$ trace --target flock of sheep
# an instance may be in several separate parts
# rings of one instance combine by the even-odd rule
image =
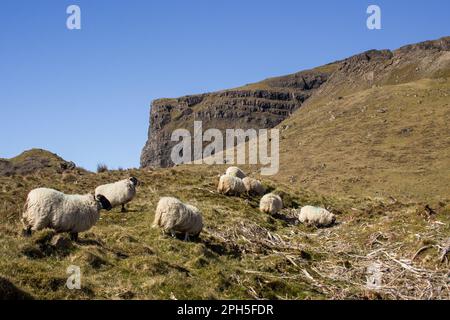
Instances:
[[[24,208],[22,219],[25,235],[29,235],[33,232],[47,228],[53,229],[57,232],[68,232],[74,241],[78,241],[78,233],[87,231],[93,227],[99,219],[101,210],[110,211],[113,207],[122,206],[122,212],[126,211],[124,206],[135,197],[139,181],[134,176],[114,183],[102,185],[96,188],[95,194],[79,195],[68,195],[52,189],[40,188],[32,190],[28,195]],[[204,227],[202,215],[199,209],[172,197],[164,197],[159,200],[156,210],[153,227],[162,229],[166,233],[170,233],[173,237],[177,233],[185,234],[185,241],[191,236],[198,238]],[[220,177],[217,191],[222,194],[232,196],[238,196],[244,193],[256,196],[262,196],[260,203],[260,211],[273,215],[283,209],[283,202],[280,196],[273,193],[265,194],[265,189],[259,180],[246,176],[242,170],[236,167],[229,167],[225,174]],[[321,227],[332,225],[335,221],[335,216],[325,209],[311,206],[306,206],[301,209],[298,217],[300,222]]]
[[[262,196],[259,208],[261,212],[273,215],[280,212],[283,208],[283,202],[280,196],[273,193],[264,194],[266,191],[261,182],[253,178],[247,176],[242,170],[237,167],[229,167],[224,175],[220,176],[218,187],[218,192],[227,195],[240,195],[246,192],[250,195],[257,196]],[[305,206],[300,209],[300,212],[298,218],[300,222],[309,225],[313,225],[317,227],[328,227],[335,223],[336,218],[334,214],[323,208],[311,206]]]

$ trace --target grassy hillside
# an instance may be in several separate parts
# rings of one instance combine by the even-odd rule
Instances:
[[[404,84],[375,87],[334,99],[322,99],[312,100],[282,124],[281,163],[280,174],[275,178],[280,181],[294,180],[298,184],[322,193],[343,195],[348,194],[362,196],[377,196],[401,198],[405,201],[421,201],[435,204],[441,201],[448,201],[449,196],[450,166],[450,128],[448,124],[450,117],[450,78],[440,78],[438,79],[425,79]]]
[[[192,123],[193,119],[204,120],[211,127],[271,128],[275,126],[280,129],[280,169],[278,175],[262,178],[266,187],[282,196],[286,208],[276,216],[263,215],[258,209],[259,197],[226,197],[216,192],[217,177],[226,167],[189,165],[166,169],[150,169],[89,173],[48,152],[33,150],[11,160],[0,160],[0,298],[34,297],[44,299],[402,299],[450,299],[449,278],[450,222],[450,37],[438,40],[404,47],[392,52],[372,50],[319,68],[215,93],[156,101],[152,107],[150,138],[143,153],[143,166],[168,166],[171,146],[167,141],[172,129]],[[91,193],[98,185],[122,179],[132,174],[143,182],[128,213],[104,212],[99,223],[76,243],[68,241],[65,246],[56,247],[50,243],[55,235],[49,230],[38,232],[31,239],[21,236],[20,217],[27,193],[33,188],[45,186],[69,193]],[[205,229],[198,241],[186,242],[166,236],[151,227],[159,197],[175,196],[198,207],[204,214]],[[329,229],[315,229],[298,223],[296,208],[304,205],[320,205],[336,214],[338,223]],[[80,266],[82,273],[82,290],[70,291],[65,286],[69,265]],[[244,167],[247,173],[259,178],[256,167]]]
[[[0,296],[6,297],[6,289],[17,295],[17,290],[22,290],[36,298],[49,299],[219,299],[334,299],[450,298],[448,286],[448,262],[440,256],[450,231],[450,205],[446,203],[434,208],[436,212],[431,215],[421,204],[403,203],[386,198],[352,198],[326,197],[308,191],[301,187],[263,180],[267,187],[281,193],[288,208],[292,208],[307,204],[323,205],[338,214],[338,226],[320,230],[298,224],[292,209],[286,209],[275,218],[261,213],[257,209],[258,199],[226,197],[216,193],[217,175],[225,168],[186,166],[169,169],[106,172],[99,174],[69,175],[38,173],[26,176],[0,177],[0,277],[1,281]],[[116,211],[103,214],[98,224],[90,231],[81,235],[81,240],[68,248],[55,249],[48,243],[54,234],[48,229],[37,233],[31,238],[23,238],[20,234],[19,216],[27,193],[30,189],[40,186],[52,187],[68,193],[85,193],[102,183],[120,179],[129,175],[136,175],[143,183],[127,214]],[[206,229],[197,242],[185,242],[162,235],[159,231],[150,228],[159,197],[168,195],[178,197],[199,207],[204,214]],[[70,291],[65,286],[68,265],[78,265],[82,272],[82,290]],[[367,278],[374,266],[382,273],[382,287],[374,290],[367,286]]]

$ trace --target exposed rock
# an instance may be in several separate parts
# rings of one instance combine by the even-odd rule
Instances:
[[[77,168],[76,164],[70,161],[66,161],[57,155],[48,151],[40,149],[33,149],[24,152],[18,156],[11,159],[0,159],[0,176],[24,175],[33,174],[40,171],[48,171],[60,173],[74,171],[74,170],[83,171],[82,169]]]
[[[295,111],[328,79],[329,73],[312,70],[278,78],[268,79],[257,85],[251,85],[237,89],[199,95],[182,97],[177,99],[165,99],[155,100],[152,104],[150,118],[149,138],[142,152],[141,167],[166,167],[173,166],[170,157],[171,148],[178,142],[170,142],[172,131],[181,128],[188,129],[192,134],[194,121],[203,121],[203,129],[216,128],[221,130],[237,128],[246,130],[251,128],[258,129],[275,127]],[[259,84],[263,89],[257,88]]]

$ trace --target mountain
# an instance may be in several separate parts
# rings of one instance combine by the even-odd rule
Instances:
[[[450,170],[449,154],[450,150],[448,125],[450,98],[449,86],[450,68],[450,36],[439,39],[405,46],[394,51],[386,50],[372,50],[317,68],[267,80],[235,89],[171,99],[162,99],[154,101],[151,108],[149,138],[142,152],[141,167],[157,166],[164,167],[172,166],[169,153],[176,142],[169,141],[172,131],[177,128],[186,128],[192,132],[194,119],[203,121],[203,129],[216,128],[223,130],[227,128],[281,128],[280,173],[272,178],[279,181],[297,183],[317,191],[329,193],[351,193],[390,196],[400,196],[428,201],[439,201],[447,196],[446,187]]]
[[[155,166],[160,167],[168,167],[173,166],[170,156],[170,151],[176,143],[170,141],[172,131],[178,128],[187,128],[192,132],[194,119],[203,122],[203,129],[216,128],[223,130],[229,128],[273,128],[287,118],[315,93],[321,85],[326,82],[334,67],[328,66],[312,70],[301,72],[284,77],[269,79],[262,82],[235,89],[198,95],[187,96],[175,99],[160,99],[153,102],[151,108],[149,138],[142,152],[141,161],[141,167]]]

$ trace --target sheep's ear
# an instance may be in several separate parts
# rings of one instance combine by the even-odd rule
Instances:
[[[97,195],[97,199],[100,203],[102,207],[102,209],[109,211],[112,209],[112,206],[110,202],[105,196],[101,195]]]

